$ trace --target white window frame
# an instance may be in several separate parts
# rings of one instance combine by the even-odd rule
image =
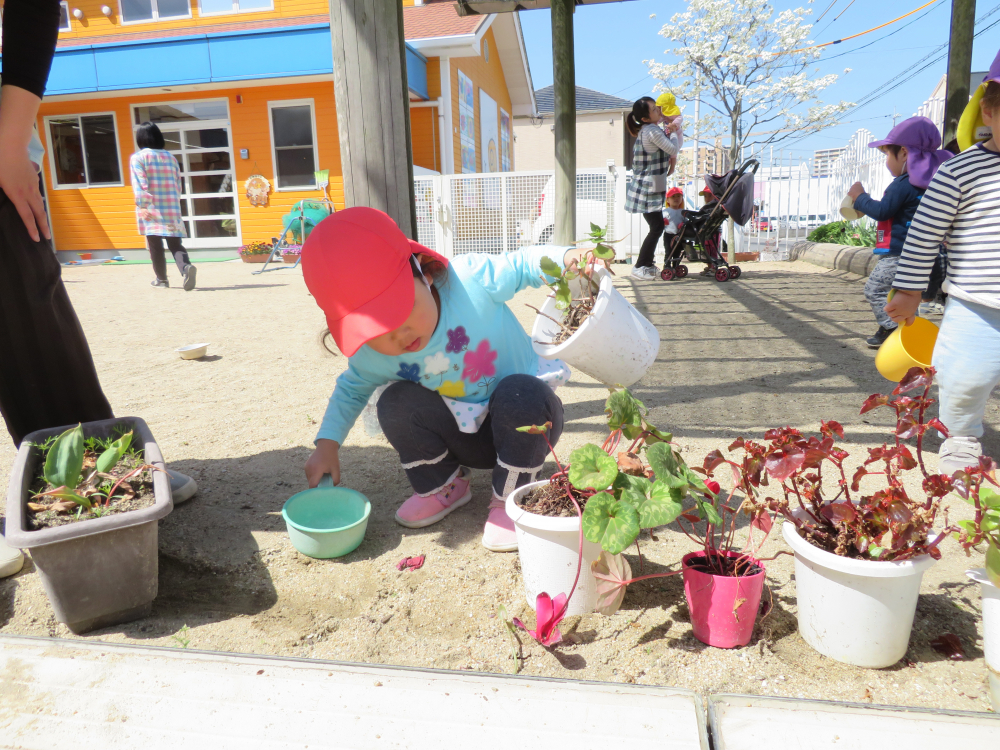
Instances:
[[[239,14],[270,12],[274,10],[274,0],[270,0],[270,6],[265,8],[254,8],[243,10],[240,6],[240,0],[232,0],[232,9],[228,11],[209,11],[207,12],[202,10],[202,0],[198,0],[199,16],[209,17],[226,15]]]
[[[68,1],[67,3],[65,0],[64,2],[60,2],[60,6],[65,9],[66,15],[66,26],[64,27],[60,25],[59,30],[60,33],[65,32],[72,32],[72,24]]]
[[[314,99],[306,99],[269,101],[267,105],[268,109],[268,119],[272,158],[273,185],[276,192],[300,192],[306,190],[316,190],[315,182],[311,185],[283,187],[278,187],[279,183],[277,164],[277,149],[274,136],[272,109],[308,105],[310,109],[310,115],[312,132],[314,163],[316,170],[319,170],[318,141],[316,123],[316,111]],[[293,148],[304,148],[300,145]]]
[[[89,112],[74,114],[70,113],[59,115],[46,116],[43,120],[45,127],[45,137],[48,145],[47,152],[52,180],[52,185],[48,186],[53,190],[90,189],[124,187],[126,183],[121,154],[120,129],[117,120],[117,114],[113,111]],[[85,142],[82,135],[82,117],[105,116],[112,116],[115,133],[115,141],[120,180],[116,183],[105,183],[91,184],[89,180],[89,168]],[[74,117],[78,119],[84,151],[84,170],[87,182],[83,183],[59,184],[54,155],[55,149],[51,134],[50,122],[57,120],[66,120]]]
[[[191,7],[192,0],[186,0],[188,11],[187,15],[179,16],[171,16],[162,19],[159,17],[158,4],[158,0],[150,0],[152,5],[153,15],[152,19],[147,19],[128,21],[125,20],[122,10],[122,0],[118,1],[118,16],[119,22],[122,26],[155,23],[162,21],[171,21],[189,19],[193,18]]]

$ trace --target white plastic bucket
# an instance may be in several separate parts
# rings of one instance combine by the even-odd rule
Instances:
[[[988,679],[991,699],[993,710],[1000,713],[1000,590],[988,578],[984,568],[979,568],[966,571],[967,577],[981,584],[983,635],[985,660],[987,665]]]
[[[514,522],[527,603],[534,610],[538,594],[546,592],[554,599],[559,593],[569,595],[577,571],[580,527],[579,519],[575,517],[548,517],[530,513],[517,506],[516,500],[533,489],[546,484],[547,480],[525,485],[509,495],[506,501],[506,512]],[[590,565],[600,557],[601,545],[583,540],[583,562],[576,590],[568,604],[567,615],[578,615],[594,612],[597,602],[596,580],[591,573]]]
[[[900,562],[884,562],[852,559],[838,556],[815,547],[802,538],[793,523],[785,521],[782,528],[784,539],[794,550],[799,632],[806,642],[821,654],[842,662],[868,668],[881,668],[893,665],[906,654],[923,573],[935,562],[928,554]]]
[[[600,286],[596,303],[590,316],[569,339],[555,346],[539,342],[552,342],[560,329],[556,323],[543,315],[536,316],[531,336],[535,352],[545,359],[560,359],[604,384],[630,386],[641,378],[656,359],[661,341],[656,327],[642,315],[614,288],[611,275],[605,271],[598,274]],[[541,309],[543,313],[560,320],[564,312],[556,310],[554,297],[549,297]]]

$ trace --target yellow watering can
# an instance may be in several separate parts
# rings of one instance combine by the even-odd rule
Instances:
[[[875,361],[876,368],[886,379],[898,383],[912,367],[930,367],[934,348],[939,329],[935,324],[923,318],[917,317],[910,326],[898,325],[881,346],[876,354]],[[891,290],[889,297],[890,301],[895,291]]]

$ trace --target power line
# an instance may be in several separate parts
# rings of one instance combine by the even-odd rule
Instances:
[[[855,34],[836,40],[793,50],[787,52],[769,53],[775,55],[793,54],[837,44],[862,36],[893,24],[928,7],[940,1],[941,0],[932,0],[919,7],[907,13],[880,25],[859,33]]]

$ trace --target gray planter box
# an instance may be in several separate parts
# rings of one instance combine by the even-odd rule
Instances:
[[[24,438],[11,473],[7,499],[5,537],[10,545],[30,552],[57,618],[78,634],[148,616],[158,588],[158,521],[173,510],[169,479],[165,471],[153,471],[155,504],[147,508],[35,531],[27,529],[26,507],[33,478],[42,455],[36,445],[71,426],[35,431]],[[83,423],[84,436],[108,437],[115,426],[122,425],[134,430],[134,444],[143,444],[145,462],[165,470],[162,455],[146,423],[135,416]]]

